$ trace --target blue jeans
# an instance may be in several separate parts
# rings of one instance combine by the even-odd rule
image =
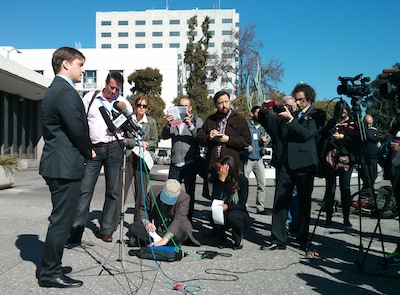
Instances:
[[[80,196],[78,202],[78,208],[77,215],[74,222],[71,237],[75,241],[81,239],[89,214],[90,203],[93,196],[95,186],[102,166],[104,166],[106,188],[102,216],[100,222],[100,229],[99,233],[102,235],[110,235],[116,230],[116,222],[115,224],[118,201],[118,190],[120,179],[120,173],[123,160],[123,151],[117,142],[103,147],[93,147],[97,155],[94,159],[88,162],[85,168],[85,174],[82,182]]]
[[[190,203],[188,217],[191,222],[194,210],[195,194],[196,177],[197,173],[196,160],[190,163],[181,167],[178,167],[172,164],[170,166],[169,172],[168,179],[177,179],[180,183],[184,180],[185,189],[186,193],[190,196]]]
[[[265,208],[265,196],[266,198],[265,189],[266,185],[265,174],[265,167],[262,159],[258,160],[251,160],[249,158],[244,167],[244,174],[248,179],[251,172],[253,172],[256,178],[257,184],[257,189],[256,202],[257,212],[262,212]]]

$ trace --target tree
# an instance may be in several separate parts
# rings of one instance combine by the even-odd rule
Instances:
[[[209,24],[210,20],[208,16],[206,16],[202,24],[202,35],[199,41],[195,42],[195,31],[198,24],[196,15],[189,20],[188,28],[189,26],[189,42],[185,51],[184,58],[184,63],[190,67],[190,72],[186,87],[186,91],[192,103],[193,111],[204,119],[210,115],[213,111],[213,104],[207,94],[207,87],[206,83],[207,73],[207,67],[208,47],[209,41],[212,36],[209,30]]]
[[[145,69],[138,70],[129,75],[128,80],[129,84],[135,84],[131,89],[134,98],[130,101],[132,105],[136,99],[140,96],[145,95],[148,100],[148,106],[149,108],[147,114],[155,119],[157,123],[158,135],[159,139],[161,137],[161,133],[166,121],[165,120],[164,112],[165,104],[161,97],[161,84],[163,79],[158,69],[145,68]]]
[[[284,72],[281,62],[274,58],[265,63],[260,58],[259,50],[263,48],[263,44],[261,40],[256,39],[255,29],[255,25],[250,23],[236,31],[230,37],[223,45],[221,57],[216,58],[212,66],[212,74],[215,78],[217,76],[226,77],[232,73],[236,76],[236,81],[232,81],[231,85],[235,87],[235,92],[236,96],[244,98],[246,91],[246,87],[248,80],[253,78],[256,74],[259,62],[261,70],[261,78],[260,83],[264,93],[267,93],[270,89],[275,88],[276,83],[281,82]],[[236,59],[238,62],[232,62],[232,58]]]

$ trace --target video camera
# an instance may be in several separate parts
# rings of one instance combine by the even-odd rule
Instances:
[[[341,83],[342,84],[337,87],[337,93],[340,95],[344,94],[345,95],[349,97],[363,97],[369,95],[371,92],[369,85],[367,84],[370,80],[370,77],[363,77],[363,74],[360,74],[354,77],[343,77],[339,76],[338,79]],[[359,84],[355,84],[356,80],[357,81],[361,82]]]
[[[400,80],[400,69],[398,68],[395,68],[391,69],[384,69],[382,74],[379,75],[379,79],[381,80],[381,84],[379,86],[379,93],[382,98],[390,100],[394,100],[399,94]]]

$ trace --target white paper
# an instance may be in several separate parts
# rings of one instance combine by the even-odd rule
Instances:
[[[161,240],[162,238],[154,231],[150,231],[149,234],[152,238],[154,242],[157,242]]]
[[[138,149],[140,148],[137,146],[135,146],[132,151],[138,156],[142,158],[145,162],[149,170],[154,166],[154,162],[152,157],[150,153],[146,150],[143,150],[143,148]]]
[[[186,106],[176,106],[172,107],[167,110],[167,114],[172,114],[174,117],[173,121],[171,122],[171,126],[174,127],[179,125],[182,123],[183,123],[184,118],[187,116],[188,111],[188,107]]]
[[[224,225],[224,219],[223,210],[221,205],[223,204],[223,200],[218,200],[214,199],[211,206],[212,213],[212,217],[214,222],[214,224],[223,225]]]

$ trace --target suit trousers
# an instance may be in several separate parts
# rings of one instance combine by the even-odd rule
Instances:
[[[46,237],[40,270],[39,279],[47,279],[61,275],[61,262],[65,245],[69,236],[76,213],[77,209],[77,201],[78,201],[81,184],[81,180],[72,180],[43,177],[49,187],[51,194],[51,199],[53,208],[49,219],[50,221]]]
[[[288,235],[287,236],[286,220],[288,216],[288,210],[292,198],[294,186],[297,186],[297,192],[299,208],[298,225],[298,233],[297,240],[301,245],[305,245],[308,240],[308,235],[310,219],[311,203],[311,196],[313,189],[314,177],[314,173],[298,173],[292,170],[285,164],[276,170],[276,186],[273,211],[272,220],[272,242],[279,244],[286,244]]]
[[[97,155],[94,159],[88,162],[85,168],[85,174],[82,180],[81,193],[78,202],[78,209],[76,217],[73,224],[73,228],[70,238],[71,242],[78,242],[81,240],[84,229],[89,216],[90,205],[93,195],[95,186],[102,167],[104,166],[105,180],[106,185],[105,198],[100,224],[100,235],[112,235],[116,228],[115,222],[118,203],[118,193],[120,175],[123,158],[123,151],[118,143],[102,147],[93,147]]]

